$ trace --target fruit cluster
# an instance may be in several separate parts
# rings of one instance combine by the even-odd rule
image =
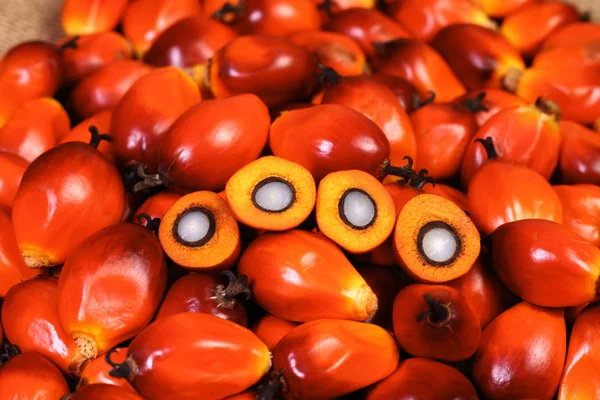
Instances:
[[[181,400],[475,399],[600,400],[600,59],[600,26],[587,21],[571,4],[542,0],[82,0],[65,0],[61,23],[67,37],[58,43],[27,42],[10,49],[0,61],[0,399],[33,400]]]

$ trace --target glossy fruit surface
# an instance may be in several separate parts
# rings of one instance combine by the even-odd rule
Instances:
[[[414,356],[450,361],[458,361],[467,359],[475,353],[480,342],[481,329],[478,317],[467,298],[456,289],[448,286],[438,285],[413,284],[402,289],[395,298],[393,314],[393,326],[395,335],[401,347]]]
[[[237,38],[217,52],[208,64],[206,80],[212,94],[217,98],[222,98],[245,93],[251,93],[256,95],[269,107],[276,107],[307,98],[312,92],[316,84],[317,62],[316,56],[305,49],[282,38],[258,35],[250,35]]]
[[[503,17],[516,10],[520,7],[526,4],[531,3],[536,1],[534,0],[474,0],[473,2],[481,7],[489,16],[496,17]]]
[[[506,223],[526,219],[541,219],[553,221],[560,223],[563,221],[563,211],[560,199],[546,179],[533,170],[521,165],[493,158],[481,167],[474,176],[468,188],[468,201],[470,215],[477,227],[485,234],[489,235],[497,228]],[[490,197],[491,192],[496,194]]]
[[[497,154],[500,159],[512,161],[526,166],[536,171],[546,179],[550,178],[557,164],[560,150],[561,135],[558,123],[559,115],[554,107],[553,103],[539,101],[534,105],[505,109],[488,120],[478,131],[470,143],[462,163],[461,176],[463,187],[467,188],[477,170],[487,160],[485,147],[478,143],[478,139],[492,138]]]
[[[338,318],[362,321],[371,317],[377,309],[377,297],[340,250],[333,242],[319,234],[297,230],[292,230],[282,233],[271,233],[262,235],[253,241],[243,254],[238,265],[239,274],[247,276],[254,298],[260,306],[270,313],[286,320],[302,322],[325,318]],[[328,308],[322,307],[323,302],[327,302]]]
[[[318,9],[311,0],[246,0],[244,6],[244,11],[236,21],[235,26],[242,35],[255,34],[274,36],[287,37],[296,33],[303,32],[316,31],[320,30],[321,20]]]
[[[417,159],[417,146],[415,136],[408,116],[404,110],[399,104],[392,90],[385,85],[367,76],[363,75],[359,77],[350,77],[343,79],[340,83],[326,89],[323,96],[322,104],[340,104],[351,108],[366,116],[378,125],[386,136],[390,144],[390,161],[392,165],[402,165],[405,155]]]
[[[600,189],[597,185],[581,184],[579,185],[559,185],[553,187],[561,201],[563,210],[563,224],[568,226],[574,231],[590,242],[598,246],[600,245]]]
[[[163,67],[155,70],[141,78],[130,88],[114,109],[110,133],[113,137],[115,151],[118,161],[125,165],[131,162],[143,163],[151,169],[156,168],[158,160],[158,152],[161,139],[175,120],[191,106],[197,103],[201,100],[198,88],[192,79],[187,76],[182,70],[174,67]],[[169,99],[168,103],[162,102],[165,98]]]
[[[558,399],[563,400],[579,398],[592,398],[597,397],[600,393],[600,383],[597,372],[600,365],[600,359],[597,353],[597,350],[600,343],[600,303],[596,302],[586,307],[577,318],[570,337],[565,368],[563,374],[559,388]]]
[[[558,385],[565,360],[566,346],[566,331],[562,309],[546,309],[522,302],[503,313],[488,325],[483,332],[480,345],[472,366],[472,379],[480,391],[489,399],[523,398],[552,399]],[[517,336],[506,335],[506,332],[519,332]]]
[[[70,394],[69,388],[65,379],[58,368],[50,361],[37,353],[33,352],[28,352],[18,355],[6,363],[0,370],[0,388],[2,388],[2,396],[8,399],[59,399],[63,396]]]
[[[4,151],[0,151],[0,206],[11,208],[13,203],[23,175],[29,163],[24,159],[12,153]]]
[[[459,278],[452,281],[447,282],[446,285],[456,288],[466,297],[478,317],[482,329],[484,328],[500,314],[513,305],[517,299],[503,284],[496,275],[491,266],[486,264],[484,258],[480,257],[466,274]]]
[[[0,150],[6,151],[15,154],[29,162],[31,162],[43,153],[55,146],[70,130],[70,121],[67,113],[59,102],[51,98],[44,97],[26,103],[15,111],[0,130]]]
[[[509,72],[525,70],[525,64],[517,50],[498,32],[483,26],[471,24],[455,24],[447,27],[438,32],[431,42],[432,47],[441,54],[459,78],[468,89],[478,89],[485,87],[500,89],[504,87],[504,79]]]
[[[29,268],[23,261],[16,240],[11,219],[10,210],[4,206],[0,206],[0,223],[3,228],[0,231],[0,297],[4,297],[10,288],[25,280],[30,279],[45,272],[37,268]]]
[[[58,280],[52,277],[39,278],[26,281],[14,286],[5,296],[2,307],[2,323],[7,339],[13,344],[17,345],[22,352],[36,352],[51,361],[66,373],[79,374],[79,366],[82,361],[77,347],[71,335],[62,327],[57,309],[58,293]],[[30,295],[35,292],[35,297]]]
[[[575,6],[567,3],[551,1],[536,1],[519,9],[512,13],[503,21],[500,31],[524,56],[531,56],[536,52],[544,40],[554,32],[566,25],[576,22],[580,19],[580,15]]]
[[[115,28],[119,23],[128,4],[129,0],[66,0],[63,5],[61,16],[61,24],[64,32],[71,36],[91,34],[109,31]]]
[[[360,46],[353,40],[343,34],[331,32],[312,32],[301,32],[289,37],[290,41],[315,53],[322,64],[333,69],[342,76],[352,76],[361,75],[367,67],[364,53]]]
[[[390,376],[376,384],[369,390],[365,400],[418,399],[430,400],[444,398],[471,400],[479,399],[476,390],[467,378],[458,371],[450,366],[431,360],[420,358],[412,358],[400,362],[397,368]]]
[[[251,329],[260,340],[267,345],[269,351],[272,351],[281,340],[284,337],[299,324],[297,323],[291,322],[274,316],[270,314],[265,314]]]
[[[63,326],[72,335],[85,358],[94,358],[120,343],[133,337],[147,325],[155,313],[165,291],[167,274],[165,257],[159,242],[155,235],[148,229],[136,224],[123,223],[112,225],[97,232],[81,243],[67,259],[60,275],[58,291],[58,312]]]
[[[279,343],[273,353],[273,370],[279,372],[283,381],[283,391],[288,398],[313,400],[320,399],[329,399],[353,392],[385,378],[393,372],[398,362],[399,353],[392,336],[382,328],[371,324],[363,324],[353,321],[331,320],[327,319],[306,323],[290,331]],[[357,362],[364,366],[359,371],[355,367]]]
[[[87,144],[74,142],[62,144],[45,153],[34,161],[26,170],[13,205],[12,216],[16,237],[22,254],[29,267],[61,265],[79,243],[89,235],[111,224],[118,222],[123,214],[125,197],[123,185],[117,170],[99,151]]]
[[[243,292],[236,292],[236,284],[244,286],[230,277],[229,281],[232,286],[228,287],[228,279],[217,274],[199,273],[192,273],[178,279],[169,289],[156,315],[157,320],[175,314],[183,312],[193,312],[209,314],[234,322],[245,327],[249,324],[246,309],[243,303],[236,301],[236,296]],[[241,291],[245,287],[240,287]]]
[[[475,118],[471,112],[463,107],[450,104],[428,104],[414,111],[410,116],[416,139],[417,156],[415,160],[416,169],[424,168],[428,170],[428,175],[436,179],[443,179],[450,178],[456,175],[460,169],[461,160],[471,139],[477,131],[477,124]]]
[[[588,22],[573,22],[551,33],[543,43],[533,59],[533,67],[542,69],[553,70],[569,67],[581,68],[592,67],[596,67],[600,65],[600,61],[597,56],[597,42],[600,38],[600,30],[597,24]],[[564,5],[561,3],[556,3],[560,8]],[[550,7],[554,7],[551,3]]]
[[[560,121],[560,128],[562,139],[559,163],[562,183],[574,184],[579,183],[600,184],[600,168],[595,161],[600,155],[600,135],[578,123],[570,121]]]
[[[373,75],[373,78],[389,87],[393,91],[401,105],[405,110],[406,112],[410,114],[422,105],[422,99],[412,84],[405,79],[396,76],[380,73]]]
[[[578,59],[575,66],[571,65],[564,66],[560,63],[554,62],[554,67],[535,67],[525,70],[518,80],[515,91],[516,94],[529,102],[533,102],[541,96],[555,101],[560,107],[564,118],[585,124],[592,124],[598,115],[599,100],[596,94],[600,89],[600,78],[597,73],[598,65],[587,66],[581,66],[582,61]],[[573,57],[563,53],[558,56],[561,60]],[[576,73],[566,73],[566,71],[576,71]],[[588,49],[583,52],[588,54]]]
[[[385,135],[376,124],[360,113],[348,107],[335,104],[326,104],[303,109],[294,110],[285,113],[272,124],[269,139],[269,145],[275,156],[282,157],[301,165],[310,171],[317,182],[330,172],[352,169],[362,170],[378,177],[384,177],[384,169],[390,155],[390,144]],[[354,132],[349,138],[348,132]]]
[[[269,113],[267,107],[256,95],[244,94],[223,99],[207,100],[188,109],[173,125],[161,141],[159,156],[159,163],[164,167],[169,169],[170,180],[175,189],[186,192],[202,190],[218,191],[223,189],[231,176],[242,167],[258,158],[266,144],[270,125]]]
[[[270,363],[270,354],[266,346],[249,330],[231,322],[206,314],[186,312],[173,315],[155,322],[138,335],[129,345],[127,362],[131,369],[128,379],[143,396],[151,400],[168,398],[189,399],[196,399],[200,396],[210,399],[219,399],[241,392],[257,382],[268,370]]]
[[[68,400],[102,400],[106,399],[117,400],[143,400],[143,398],[133,390],[129,389],[121,388],[120,387],[108,384],[93,384],[89,385],[86,385],[77,390]]]
[[[534,304],[550,307],[574,306],[592,301],[600,294],[600,250],[574,232],[567,226],[550,221],[529,219],[508,223],[498,228],[491,236],[492,265],[503,282],[514,294]]]
[[[150,67],[138,61],[130,60],[119,60],[103,67],[85,77],[73,90],[70,100],[76,112],[83,118],[87,118],[101,111],[113,109],[129,89],[134,85],[137,80],[151,71]]]
[[[137,0],[130,3],[127,8],[123,17],[122,25],[122,29],[125,36],[132,44],[137,55],[141,58],[161,33],[178,21],[201,13],[202,8],[200,2],[196,0]]]
[[[28,101],[43,97],[51,97],[58,87],[60,80],[60,57],[54,46],[43,42],[25,42],[9,50],[0,61],[0,90],[3,94],[0,98],[0,128],[4,125],[9,117],[15,110]]]
[[[468,0],[396,0],[391,3],[389,11],[390,15],[405,28],[406,28],[413,38],[427,42],[431,40],[439,30],[449,25],[453,25],[463,23],[470,23],[488,27],[492,27],[493,23],[489,19],[484,11]]]
[[[408,38],[409,36],[406,30],[395,21],[379,11],[362,8],[350,8],[339,13],[334,16],[327,26],[327,30],[343,34],[357,41],[369,59],[376,54],[374,43],[382,43],[401,38]]]
[[[129,43],[120,33],[110,31],[81,36],[67,37],[57,44],[64,47],[66,43],[75,42],[75,47],[65,46],[60,52],[63,81],[68,84],[76,82],[91,73],[106,65],[118,60],[125,60],[133,58],[132,49]]]
[[[410,39],[398,39],[377,47],[377,55],[372,63],[376,72],[400,77],[410,82],[418,91],[421,98],[428,98],[431,92],[435,92],[435,101],[440,102],[449,102],[465,93],[465,88],[448,64],[434,49],[425,43]]]
[[[188,18],[178,21],[159,35],[144,56],[144,61],[152,65],[161,66],[175,66],[181,68],[185,68],[204,63],[208,60],[220,49],[238,36],[237,32],[232,28],[218,21],[197,14]]]

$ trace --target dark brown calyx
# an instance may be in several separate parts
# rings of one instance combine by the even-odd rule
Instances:
[[[441,221],[430,221],[421,227],[417,236],[416,242],[418,251],[423,260],[429,265],[435,267],[444,267],[452,264],[457,259],[461,252],[462,246],[462,242],[459,234],[454,228],[445,222]],[[454,251],[449,257],[438,257],[437,261],[431,257],[435,257],[435,246],[432,253],[430,249],[425,248],[424,243],[426,236],[430,233],[433,235],[437,235],[439,240],[440,235],[442,236],[442,240],[446,239],[445,245],[447,245],[450,240],[455,242],[449,244],[454,247]],[[431,240],[435,242],[436,238]]]
[[[89,144],[93,147],[97,149],[102,140],[104,140],[110,142],[112,141],[112,137],[110,135],[106,134],[100,134],[99,131],[96,126],[92,125],[88,128],[88,129],[91,135],[91,138]]]
[[[593,15],[591,11],[589,10],[588,10],[581,13],[579,19],[582,22],[591,22],[592,20]]]
[[[116,352],[116,348],[114,348],[105,353],[105,360],[112,368],[109,372],[109,376],[117,378],[126,378],[130,383],[133,379],[135,374],[134,368],[132,368],[133,362],[127,360],[120,364],[114,363],[111,359],[112,353]]]
[[[423,189],[424,185],[428,183],[435,187],[436,182],[434,178],[427,176],[428,172],[427,169],[421,169],[418,173],[414,172],[414,174],[410,176],[408,180],[404,179],[398,181],[398,183],[403,184],[407,184],[411,187],[415,189]]]
[[[137,215],[137,220],[147,228],[156,234],[157,233],[161,222],[161,218],[152,218],[149,214],[145,213],[143,213],[138,216]]]
[[[139,183],[141,179],[138,175],[138,169],[140,165],[139,163],[133,163],[125,167],[125,170],[121,174],[123,184],[126,192],[133,192],[135,185]]]
[[[2,347],[2,351],[0,353],[0,366],[4,365],[8,361],[21,353],[19,347],[6,341],[3,345]]]
[[[341,82],[342,76],[337,73],[334,69],[326,66],[319,61],[317,65],[318,70],[317,75],[318,81],[321,86],[325,86],[330,85],[334,86]]]
[[[428,97],[424,99],[421,99],[421,97],[417,95],[414,99],[413,111],[415,111],[421,108],[434,103],[436,97],[436,93],[433,91],[429,91],[428,93]]]
[[[323,10],[329,18],[332,18],[334,15],[333,9],[335,2],[332,0],[323,0],[322,2],[317,5],[318,9]]]
[[[493,140],[491,137],[487,137],[484,139],[479,138],[475,140],[475,142],[480,143],[484,146],[484,150],[485,149],[487,154],[488,160],[492,160],[497,158],[499,157],[493,142]]]
[[[257,392],[258,390],[257,400],[272,400],[276,398],[278,394],[279,394],[285,390],[286,385],[282,375],[282,371],[272,371],[268,382],[257,387]]]
[[[219,284],[214,288],[214,298],[217,303],[217,306],[225,308],[232,311],[236,305],[236,297],[243,294],[248,301],[251,297],[252,293],[248,285],[247,277],[244,275],[237,277],[232,271],[224,271],[220,274],[227,277],[229,281],[227,286]]]
[[[538,110],[543,113],[550,116],[555,118],[557,121],[561,119],[562,113],[559,105],[555,102],[551,100],[544,99],[540,97],[536,99],[535,105]]]
[[[427,182],[435,187],[435,179],[427,176],[428,172],[427,169],[422,169],[417,173],[413,168],[413,161],[410,156],[406,156],[402,159],[407,160],[407,164],[405,166],[399,167],[388,165],[385,170],[385,175],[397,176],[401,178],[397,181],[399,184],[408,185],[416,189],[422,189]]]
[[[417,320],[419,322],[426,320],[430,326],[438,328],[449,328],[452,323],[453,315],[452,311],[450,307],[450,303],[442,304],[441,300],[435,300],[430,294],[424,294],[424,300],[428,307],[429,308],[418,315]]]
[[[137,168],[137,175],[142,180],[134,185],[133,190],[134,193],[161,186],[167,187],[171,185],[170,173],[169,170],[159,165],[157,172],[149,175],[146,171],[147,166],[140,164]]]
[[[67,49],[77,49],[79,48],[78,43],[80,36],[75,36],[57,48],[58,52],[61,52]]]
[[[204,245],[210,241],[216,232],[216,223],[214,215],[211,211],[201,206],[192,206],[178,215],[173,225],[172,233],[179,244],[188,247],[199,247]],[[184,230],[180,228],[180,224],[187,222],[183,219],[192,217],[196,213],[197,218],[201,218],[205,217],[208,221],[208,228],[206,234],[202,237],[194,241],[186,240],[180,233]],[[198,221],[194,222],[191,223],[198,223]]]
[[[260,210],[269,213],[281,213],[287,210],[293,206],[296,200],[296,190],[294,186],[289,182],[284,179],[277,177],[271,176],[273,177],[268,177],[259,182],[254,188],[251,195],[251,199],[254,206]],[[281,206],[275,206],[268,208],[264,203],[262,204],[257,198],[262,190],[267,190],[268,186],[274,183],[279,183],[284,185],[290,193],[290,198],[288,203]]]
[[[390,41],[384,42],[371,42],[377,56],[382,58],[386,58],[390,57],[395,49],[401,45],[406,43],[410,43],[411,39],[399,38]]]
[[[384,177],[389,175],[396,176],[407,180],[416,173],[414,172],[413,165],[414,163],[412,157],[406,156],[402,159],[407,161],[407,164],[401,167],[394,166],[390,164],[387,164],[384,171]]]
[[[246,7],[245,0],[241,0],[235,5],[231,4],[230,2],[226,2],[220,9],[216,11],[212,14],[212,18],[220,21],[224,23],[230,24],[235,22],[240,19],[244,12]]]
[[[476,113],[482,111],[489,111],[489,108],[483,104],[486,94],[486,92],[480,92],[475,97],[471,98],[466,98],[462,101],[460,105],[467,110],[472,113]]]
[[[363,190],[358,188],[350,188],[344,192],[340,199],[338,203],[338,213],[340,218],[345,224],[354,229],[359,230],[364,230],[368,228],[374,224],[377,219],[377,204],[371,196],[370,194]],[[346,214],[346,201],[349,201],[348,196],[355,194],[358,193],[366,197],[366,201],[370,201],[373,207],[373,214],[370,218],[366,223],[357,224],[350,221],[350,217]]]

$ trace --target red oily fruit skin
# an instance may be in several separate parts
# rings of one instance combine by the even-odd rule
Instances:
[[[286,112],[273,123],[270,130],[269,145],[274,155],[297,163],[308,169],[318,183],[328,173],[342,170],[355,169],[365,171],[378,178],[383,178],[390,155],[390,144],[385,135],[375,123],[360,113],[348,107],[335,104],[325,104]]]

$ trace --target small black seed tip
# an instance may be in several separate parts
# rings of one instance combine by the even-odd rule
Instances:
[[[318,78],[320,85],[336,85],[341,82],[342,76],[337,73],[334,69],[326,66],[319,62],[318,65],[319,72],[318,73]]]
[[[70,48],[71,49],[77,49],[79,48],[78,43],[80,36],[75,36],[69,40],[56,49],[60,52]]]
[[[492,139],[491,137],[487,137],[484,139],[479,138],[475,140],[475,142],[480,143],[481,143],[486,151],[489,160],[495,159],[498,158],[498,155]]]
[[[158,230],[160,226],[161,220],[160,218],[152,218],[148,213],[143,213],[137,216],[138,223],[139,222],[142,224],[148,229],[155,233],[158,233]]]
[[[131,373],[131,369],[128,363],[124,362],[120,364],[114,363],[111,358],[111,355],[116,352],[116,348],[109,350],[105,355],[105,360],[107,364],[108,364],[113,368],[108,372],[111,377],[128,379]]]
[[[91,138],[89,144],[93,147],[97,149],[102,140],[109,141],[107,142],[112,142],[112,138],[110,135],[106,134],[100,134],[100,133],[96,126],[92,125],[90,125],[88,129],[91,135]]]
[[[428,97],[422,101],[420,97],[419,97],[415,99],[414,110],[417,110],[421,108],[434,103],[436,97],[436,93],[433,91],[429,91],[428,93]]]
[[[133,193],[138,193],[144,190],[161,186],[169,186],[171,182],[170,181],[169,171],[161,166],[159,166],[158,171],[154,174],[148,174],[146,171],[146,166],[140,163],[137,168],[137,174],[141,181],[135,184],[133,188]]]
[[[269,381],[265,384],[258,386],[257,391],[258,391],[257,400],[274,400],[284,387],[284,383],[282,373],[279,371],[272,371]]]
[[[486,94],[486,92],[479,92],[475,97],[471,98],[465,98],[460,104],[471,113],[475,113],[481,111],[489,111],[489,108],[483,104]]]

